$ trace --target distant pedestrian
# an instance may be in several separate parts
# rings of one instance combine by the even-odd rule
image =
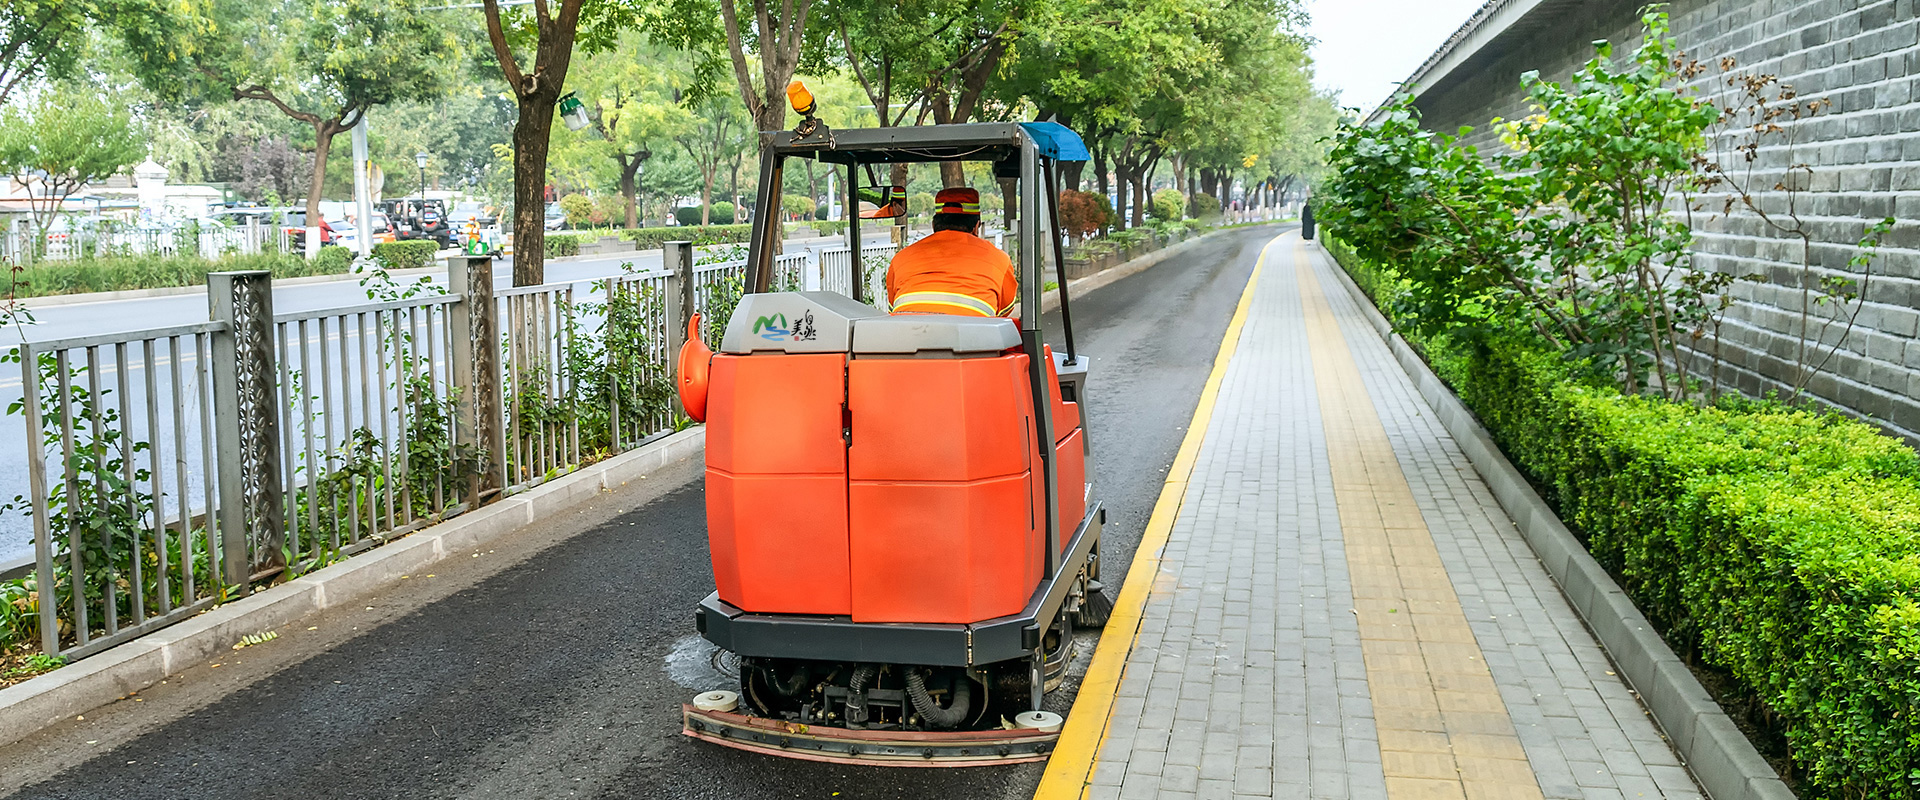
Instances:
[[[1301,220],[1301,236],[1304,241],[1314,241],[1316,225],[1310,202],[1303,202]]]

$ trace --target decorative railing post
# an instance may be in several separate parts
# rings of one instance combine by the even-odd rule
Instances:
[[[677,371],[679,353],[687,338],[686,334],[690,316],[696,309],[692,243],[688,241],[670,241],[663,244],[663,268],[670,273],[666,278],[666,291],[667,357],[670,381],[677,387],[679,378]],[[675,415],[684,416],[685,411],[677,391],[672,393]]]
[[[225,325],[211,335],[211,362],[218,490],[217,522],[221,547],[221,565],[225,583],[245,592],[254,574],[285,565],[280,434],[280,395],[277,380],[270,273],[266,271],[211,272],[207,281],[211,318]]]
[[[474,447],[480,457],[480,467],[468,476],[465,501],[476,508],[504,487],[505,451],[500,360],[500,338],[493,282],[493,266],[491,256],[461,256],[448,257],[449,287],[461,299],[449,307],[448,327],[450,336],[451,381],[458,394],[456,446]]]

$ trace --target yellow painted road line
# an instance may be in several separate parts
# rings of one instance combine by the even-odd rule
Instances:
[[[1389,799],[1538,800],[1542,793],[1413,494],[1348,345],[1303,248],[1295,248],[1295,262],[1345,555]]]
[[[1057,744],[1035,795],[1036,800],[1067,800],[1084,797],[1093,766],[1103,742],[1129,654],[1137,638],[1142,613],[1204,439],[1226,370],[1234,353],[1269,250],[1288,234],[1283,234],[1265,244],[1230,321],[1194,413],[1135,553],[1121,592],[1103,632]]]

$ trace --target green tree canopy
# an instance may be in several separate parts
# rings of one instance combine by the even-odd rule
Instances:
[[[87,183],[104,179],[141,160],[146,149],[124,104],[111,102],[100,92],[86,87],[59,85],[38,93],[30,103],[9,106],[0,116],[0,167],[26,187],[37,230],[43,236],[66,200]]]

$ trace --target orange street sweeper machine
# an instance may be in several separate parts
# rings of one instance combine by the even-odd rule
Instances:
[[[1074,351],[1057,222],[1055,165],[1087,157],[1079,137],[1058,124],[975,124],[832,131],[809,116],[795,130],[763,134],[759,203],[750,244],[747,292],[727,322],[719,353],[709,353],[694,335],[681,355],[678,382],[683,405],[706,422],[706,498],[710,549],[716,588],[694,611],[699,633],[740,660],[740,689],[705,693],[683,709],[685,734],[726,746],[807,759],[855,763],[948,766],[1044,760],[1062,723],[1042,702],[1063,676],[1075,627],[1098,627],[1111,609],[1098,584],[1103,507],[1092,491],[1085,409],[1087,359]],[[792,159],[812,159],[847,168],[848,248],[860,253],[860,197],[874,200],[868,219],[902,212],[899,186],[874,187],[861,173],[894,162],[986,161],[1017,187],[1006,239],[1021,282],[1019,318],[886,314],[863,300],[871,277],[851,258],[846,293],[769,291],[780,234],[776,212],[784,166]],[[1049,349],[1040,311],[1048,261],[1055,265],[1062,312],[1062,352]]]

